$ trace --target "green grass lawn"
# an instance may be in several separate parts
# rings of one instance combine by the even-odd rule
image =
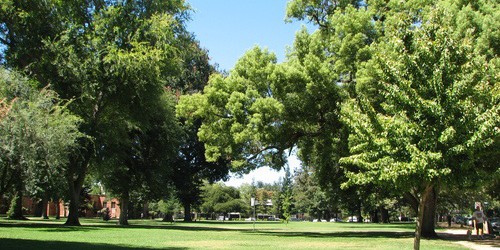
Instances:
[[[32,219],[28,221],[11,221],[0,217],[0,249],[68,249],[72,250],[85,249],[114,249],[118,250],[137,249],[412,249],[414,225],[410,224],[392,224],[388,225],[374,224],[293,222],[287,225],[277,222],[257,222],[254,231],[252,222],[206,222],[186,223],[178,222],[173,224],[150,220],[130,220],[131,225],[126,227],[116,226],[116,221],[105,222],[95,219],[81,219],[82,227],[67,227],[63,226],[64,221]],[[441,240],[422,240],[421,249],[466,249],[450,241]]]

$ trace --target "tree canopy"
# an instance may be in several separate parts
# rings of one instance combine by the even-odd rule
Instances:
[[[499,113],[498,92],[498,15],[493,11],[498,4],[493,1],[407,1],[403,4],[390,1],[295,1],[288,3],[287,18],[307,19],[317,24],[320,29],[312,34],[304,30],[299,31],[285,62],[277,64],[274,54],[259,48],[252,48],[241,58],[227,76],[213,75],[203,92],[181,98],[177,111],[180,116],[204,119],[198,135],[206,146],[207,160],[230,159],[235,170],[244,171],[260,166],[283,167],[287,150],[297,147],[301,159],[317,170],[319,180],[328,186],[359,187],[369,185],[410,193],[419,204],[422,213],[427,196],[432,192],[435,198],[440,185],[453,186],[462,181],[480,177],[482,172],[499,172],[487,159],[498,158]],[[418,226],[414,248],[418,248],[420,230]]]
[[[28,80],[16,72],[0,68],[0,98],[4,103],[4,112],[0,121],[0,173],[0,196],[14,187],[21,199],[23,191],[27,190],[30,196],[35,196],[40,198],[50,191],[54,191],[63,184],[70,153],[78,149],[78,140],[84,136],[78,129],[81,119],[71,113],[67,107],[68,103],[59,99],[56,93],[47,86],[41,90],[37,89],[38,82]],[[23,217],[20,209],[14,217]]]

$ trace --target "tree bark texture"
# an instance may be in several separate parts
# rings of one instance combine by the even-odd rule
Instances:
[[[79,217],[80,195],[80,193],[82,186],[77,186],[74,182],[70,182],[69,184],[70,200],[68,208],[68,216],[65,225],[70,226],[80,226]]]
[[[427,198],[424,209],[422,228],[422,232],[421,236],[425,238],[436,238],[437,236],[436,232],[435,231],[436,219],[437,201],[437,191],[435,187],[432,187]]]
[[[120,212],[119,225],[129,225],[128,220],[128,212],[129,198],[129,194],[127,193],[123,195],[120,200]]]
[[[429,192],[429,196],[424,208],[423,214],[422,231],[422,237],[433,238],[437,237],[435,230],[435,217],[437,206],[437,199],[438,193],[436,187],[432,186]],[[415,196],[408,192],[403,195],[405,199],[416,214],[418,214],[419,210],[419,201]]]
[[[427,200],[430,195],[431,192],[433,192],[433,186],[429,184],[427,184],[422,194],[419,202],[418,211],[417,223],[415,231],[414,246],[414,250],[419,250],[420,248],[420,243],[422,232],[422,226],[424,219],[424,213],[425,207]]]

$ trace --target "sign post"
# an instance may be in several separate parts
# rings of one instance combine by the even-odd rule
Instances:
[[[256,206],[255,202],[255,198],[253,196],[251,199],[251,205],[253,208],[253,231],[255,231],[255,223],[256,219],[255,215],[256,211],[255,204]]]

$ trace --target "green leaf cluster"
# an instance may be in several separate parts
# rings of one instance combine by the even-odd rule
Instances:
[[[0,98],[10,103],[8,111],[0,120],[0,166],[2,170],[0,194],[4,193],[16,182],[23,182],[30,195],[40,197],[64,184],[64,173],[71,153],[78,148],[78,140],[84,136],[78,129],[81,119],[71,113],[67,107],[69,103],[59,99],[56,93],[48,87],[38,90],[34,81],[30,81],[18,73],[0,68]]]

